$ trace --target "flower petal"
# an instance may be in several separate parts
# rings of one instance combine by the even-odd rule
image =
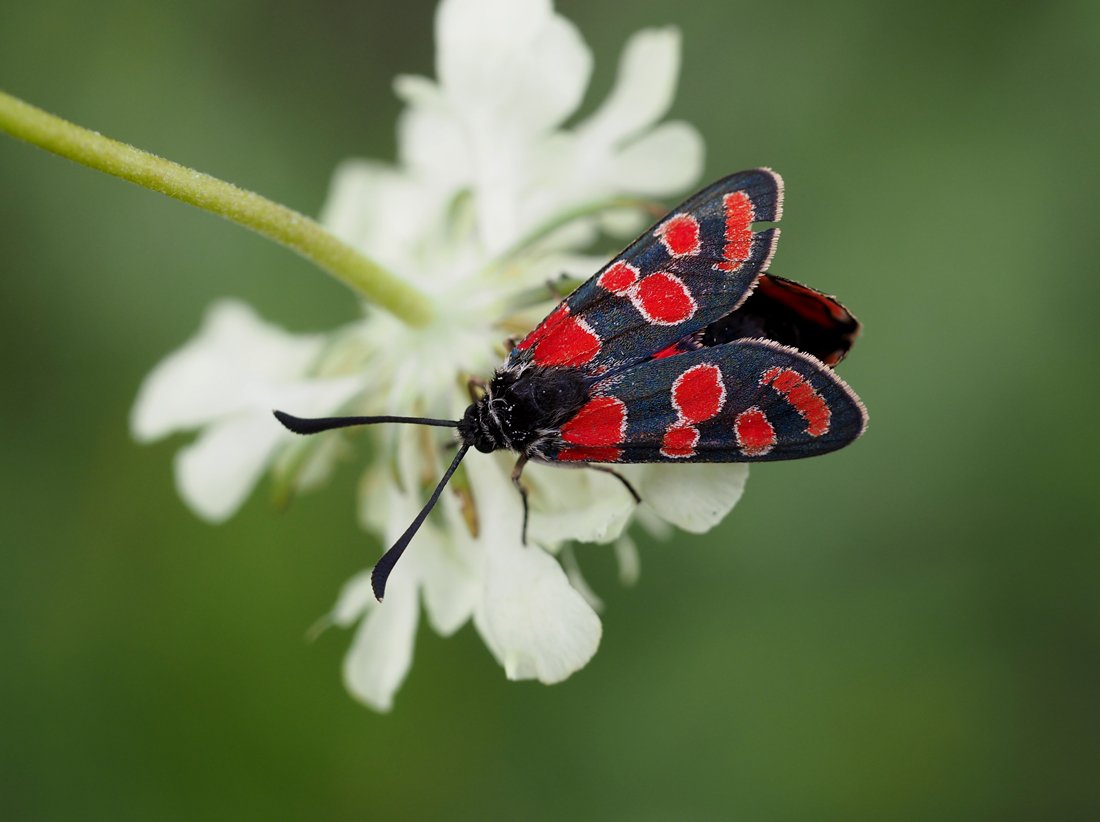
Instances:
[[[480,557],[471,544],[452,489],[445,491],[436,513],[424,523],[394,572],[416,579],[422,592],[430,624],[441,635],[449,637],[470,619],[480,592]],[[420,490],[420,473],[429,468],[425,463],[423,432],[409,426],[396,434],[400,480],[397,487],[390,481],[386,486],[386,512],[373,511],[372,518],[384,520],[383,532],[387,545],[397,540],[420,511],[429,492]],[[449,526],[445,530],[438,527],[441,513]],[[372,501],[364,496],[363,505],[372,506]],[[444,467],[436,466],[439,475],[443,474]]]
[[[624,466],[623,473],[635,484],[645,504],[650,507],[663,519],[689,532],[703,533],[721,521],[741,498],[748,475],[747,464],[708,464]]]
[[[405,173],[379,163],[352,159],[339,165],[334,174],[327,199],[321,211],[320,221],[339,237],[397,273],[410,278],[422,273],[417,263],[425,237],[440,236],[439,222],[443,219],[447,193],[440,187],[422,183]]]
[[[399,78],[394,84],[398,92],[409,104],[398,118],[398,149],[400,162],[415,174],[440,186],[455,190],[469,185],[473,177],[472,152],[468,135],[461,122],[448,108],[437,86],[424,78],[408,76]]]
[[[655,196],[669,195],[681,191],[695,182],[702,172],[704,150],[702,138],[694,127],[682,122],[669,122],[661,125],[639,139],[627,145],[613,160],[609,175],[612,185],[619,190]]]
[[[607,99],[595,113],[577,128],[578,136],[610,146],[635,135],[660,120],[671,106],[678,77],[680,60],[680,33],[676,27],[669,27],[641,30],[630,38],[621,57],[615,84]]]
[[[469,565],[462,561],[461,549],[439,538],[436,545],[419,552],[421,569],[422,593],[430,625],[440,636],[450,636],[465,624],[474,612],[481,591],[480,578]]]
[[[277,484],[281,483],[290,491],[299,492],[315,490],[327,482],[335,465],[352,450],[345,439],[338,437],[319,437],[317,442],[308,439],[294,442],[292,447],[280,449],[274,468],[273,474]]]
[[[422,553],[421,573],[423,597],[430,624],[436,632],[444,636],[450,636],[469,620],[475,611],[483,591],[482,578],[484,563],[484,552],[470,533],[463,506],[469,497],[461,498],[455,488],[441,500],[446,527],[438,533],[438,547],[434,551]]]
[[[224,299],[208,308],[199,332],[183,346],[161,361],[144,380],[131,412],[131,429],[134,437],[143,442],[158,439],[174,431],[194,428],[228,414],[256,407],[257,397],[268,397],[267,386],[282,379],[297,379],[322,351],[323,339],[318,335],[293,335],[261,320],[249,305],[236,300]]]
[[[571,540],[601,543],[611,542],[621,534],[635,506],[633,498],[619,480],[607,474],[593,470],[575,470],[554,466],[531,464],[525,469],[524,478],[530,488],[530,537],[540,544],[552,547]]]
[[[445,99],[439,86],[434,80],[420,75],[402,74],[395,77],[393,84],[393,90],[396,96],[411,107],[425,107],[441,110],[447,108]]]
[[[575,26],[553,12],[550,0],[443,0],[436,16],[437,69],[442,87],[455,106],[466,115],[486,126],[485,117],[491,118],[493,127],[530,134],[539,133],[560,123],[578,107],[591,74],[592,56]]]
[[[604,608],[604,603],[587,582],[577,560],[572,546],[566,546],[559,555],[562,566],[572,587],[582,596],[592,609],[598,613]]]
[[[338,164],[332,174],[326,199],[320,211],[318,219],[327,229],[346,242],[361,247],[363,233],[371,223],[371,218],[379,210],[385,189],[390,179],[397,176],[396,171],[379,162],[357,159],[348,159]]]
[[[371,569],[367,569],[350,578],[342,587],[336,603],[329,615],[333,624],[343,627],[349,627],[361,617],[376,604],[371,583]]]
[[[388,588],[384,606],[372,605],[357,629],[355,637],[344,659],[343,672],[346,686],[353,696],[380,711],[388,711],[392,708],[393,696],[404,680],[411,665],[413,648],[418,620],[418,601],[411,578],[405,580],[395,577]]]
[[[563,681],[586,664],[597,651],[602,631],[599,618],[580,594],[570,585],[564,572],[556,560],[536,546],[521,546],[515,543],[493,543],[487,558],[484,605],[478,623],[487,644],[512,680],[535,679],[547,684]]]
[[[625,535],[614,543],[613,547],[618,569],[620,582],[625,586],[632,586],[636,584],[640,576],[640,558],[637,545],[629,535]]]
[[[278,443],[292,436],[272,420],[259,418],[251,413],[226,419],[207,427],[195,442],[179,451],[175,460],[175,472],[178,491],[189,507],[202,518],[215,523],[224,521],[239,508],[264,471]]]
[[[580,594],[569,584],[566,574],[555,559],[538,546],[518,544],[522,513],[502,461],[475,454],[466,466],[482,523],[492,524],[492,531],[483,530],[481,538],[485,553],[484,586],[481,606],[475,614],[475,622],[486,643],[510,679],[536,679],[547,684],[562,681],[589,661],[597,649],[602,630],[599,618]]]
[[[591,74],[592,56],[574,25],[554,13],[549,0],[444,0],[437,14],[437,63],[441,89],[468,140],[478,232],[488,254],[498,254],[520,238],[523,228],[524,193],[530,189],[529,157],[541,137],[563,121],[578,107]]]
[[[253,395],[247,399],[250,408],[208,424],[193,443],[177,452],[175,463],[176,482],[180,495],[195,513],[210,522],[221,522],[236,512],[273,459],[278,448],[292,440],[293,436],[275,421],[270,411],[273,407],[283,407],[303,416],[321,416],[339,407],[363,387],[363,375],[323,380],[304,380],[279,386],[252,385]],[[328,464],[340,451],[333,448],[313,455],[309,471],[316,477],[327,476]],[[213,398],[213,388],[204,389],[204,394]]]
[[[673,537],[676,528],[670,522],[662,518],[654,508],[643,504],[636,509],[636,522],[654,538],[660,540],[667,540]]]

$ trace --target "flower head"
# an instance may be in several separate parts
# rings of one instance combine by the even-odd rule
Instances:
[[[417,329],[367,306],[361,320],[325,335],[290,335],[264,323],[240,302],[216,303],[196,337],[154,369],[140,391],[131,420],[135,436],[146,441],[179,429],[200,429],[199,437],[177,458],[177,481],[183,498],[202,516],[216,520],[230,516],[267,468],[295,491],[316,484],[340,454],[341,433],[294,441],[269,416],[275,406],[314,416],[336,413],[460,416],[466,405],[465,376],[488,376],[501,361],[503,338],[527,330],[553,306],[549,293],[536,304],[530,294],[563,273],[586,277],[607,258],[584,253],[599,235],[637,230],[645,215],[623,198],[671,196],[695,182],[701,169],[702,143],[693,127],[662,121],[671,102],[679,60],[679,34],[670,28],[641,31],[628,41],[611,94],[592,115],[571,128],[563,125],[581,103],[592,68],[592,55],[574,26],[555,13],[549,0],[443,0],[436,16],[437,78],[399,77],[395,89],[407,105],[398,123],[399,163],[348,161],[337,170],[321,219],[328,229],[432,296],[434,321]],[[336,624],[357,629],[344,666],[351,693],[378,709],[387,710],[410,665],[421,602],[432,628],[447,636],[471,620],[509,678],[559,682],[587,663],[600,643],[600,621],[574,561],[565,568],[557,556],[569,542],[614,544],[626,577],[636,576],[637,560],[625,529],[636,513],[651,531],[676,526],[702,532],[720,520],[739,498],[747,473],[743,466],[628,466],[625,472],[647,502],[639,507],[615,477],[533,464],[525,475],[532,504],[528,546],[521,543],[522,508],[509,477],[513,461],[498,453],[468,457],[390,580],[384,606],[374,601],[366,571],[349,580],[329,617]],[[450,459],[438,429],[381,425],[371,430],[376,456],[363,473],[359,503],[360,522],[388,546],[403,533]]]

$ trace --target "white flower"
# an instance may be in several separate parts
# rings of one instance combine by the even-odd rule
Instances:
[[[271,424],[271,409],[277,402],[292,403],[306,413],[327,414],[364,388],[365,374],[328,378],[309,377],[326,343],[324,335],[291,335],[261,321],[249,306],[234,300],[223,300],[211,306],[197,336],[159,364],[145,379],[131,413],[131,430],[138,441],[152,441],[177,431],[202,428],[199,438],[176,456],[176,479],[181,496],[196,513],[214,523],[232,516],[269,465],[278,449],[292,440],[291,435]]]
[[[670,28],[641,31],[628,41],[612,93],[596,112],[573,128],[561,128],[582,102],[593,60],[578,31],[544,0],[443,0],[436,18],[438,80],[402,76],[395,88],[408,105],[399,122],[399,165],[353,160],[339,167],[321,218],[330,230],[432,296],[437,310],[430,326],[413,329],[387,314],[367,308],[363,320],[327,335],[293,336],[265,324],[239,302],[216,303],[197,337],[154,369],[139,392],[131,425],[142,441],[187,429],[200,429],[197,441],[180,452],[176,474],[182,497],[203,517],[217,520],[232,514],[267,467],[295,489],[317,484],[340,451],[341,433],[294,441],[269,416],[273,407],[308,417],[339,413],[421,414],[456,419],[467,405],[464,375],[489,376],[501,360],[503,337],[528,330],[552,305],[550,301],[517,314],[517,300],[562,272],[586,277],[607,259],[582,254],[600,228],[635,230],[641,209],[607,206],[612,197],[672,195],[696,181],[702,162],[702,140],[688,124],[660,122],[670,106],[679,62],[679,34]],[[738,501],[747,475],[744,466],[629,466],[626,472],[646,502],[639,510],[618,480],[600,472],[530,465],[524,476],[532,501],[528,545],[521,544],[522,507],[509,478],[513,454],[470,454],[391,576],[384,606],[374,601],[366,571],[348,582],[329,617],[333,623],[357,629],[343,671],[354,696],[386,711],[411,664],[421,601],[432,628],[447,636],[471,620],[509,678],[559,682],[586,664],[598,647],[602,628],[574,561],[566,573],[555,554],[569,541],[614,544],[625,581],[637,578],[637,552],[624,531],[636,512],[651,531],[672,523],[692,532],[710,529]],[[397,425],[372,428],[377,455],[362,477],[359,511],[363,525],[388,546],[407,528],[451,458],[439,430]]]
[[[684,123],[667,123],[654,127],[670,107],[679,65],[679,33],[672,28],[641,31],[627,44],[614,88],[602,107],[573,130],[557,130],[580,104],[591,73],[592,56],[574,26],[554,13],[549,0],[448,0],[440,5],[436,20],[438,83],[421,77],[399,77],[395,89],[411,105],[401,119],[401,159],[411,171],[474,192],[478,231],[487,253],[499,253],[532,228],[569,210],[618,194],[661,196],[679,193],[697,180],[702,168],[703,143],[696,130]]]

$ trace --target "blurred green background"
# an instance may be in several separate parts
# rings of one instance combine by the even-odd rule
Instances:
[[[7,819],[447,818],[452,819],[1080,819],[1100,816],[1098,684],[1097,372],[1100,5],[1085,3],[776,3],[559,0],[595,51],[598,67],[587,108],[608,89],[623,41],[639,27],[675,22],[684,30],[684,72],[673,116],[695,122],[708,142],[707,178],[762,163],[782,171],[789,187],[783,239],[773,270],[841,295],[865,323],[865,335],[841,371],[871,408],[871,430],[855,447],[824,459],[755,468],[742,505],[709,536],[642,543],[643,575],[636,588],[620,588],[607,550],[580,552],[589,580],[606,601],[603,647],[587,668],[560,687],[508,683],[471,628],[443,641],[422,625],[413,669],[391,715],[375,715],[345,695],[338,671],[350,635],[332,630],[310,645],[303,636],[348,576],[371,561],[379,548],[352,521],[356,465],[345,465],[329,488],[277,514],[261,492],[227,525],[210,528],[188,513],[172,488],[171,459],[181,439],[143,448],[129,440],[126,415],[143,374],[195,331],[205,305],[235,294],[292,330],[329,329],[357,312],[346,292],[293,255],[218,219],[0,137],[0,360],[3,364],[2,561],[0,568],[0,813]],[[74,121],[317,213],[334,164],[350,155],[393,157],[394,74],[433,72],[432,3],[40,1],[0,7],[0,87]]]

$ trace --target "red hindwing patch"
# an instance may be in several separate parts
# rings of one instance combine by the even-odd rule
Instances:
[[[772,388],[784,396],[787,401],[802,417],[806,423],[806,433],[816,438],[830,431],[831,413],[827,402],[802,375],[792,369],[783,369],[774,367],[762,372],[759,383],[763,385],[771,384]]]
[[[753,235],[751,227],[755,217],[754,207],[749,196],[744,191],[736,191],[723,196],[723,203],[726,221],[725,232],[724,261],[714,265],[717,270],[732,272],[750,257]]]
[[[747,456],[761,456],[767,454],[775,445],[777,440],[775,431],[764,412],[759,407],[753,406],[738,414],[735,420],[734,427],[736,439],[740,450]]]
[[[699,222],[693,215],[681,213],[673,216],[664,222],[657,231],[659,238],[670,255],[674,257],[680,257],[698,254],[701,247]]]

